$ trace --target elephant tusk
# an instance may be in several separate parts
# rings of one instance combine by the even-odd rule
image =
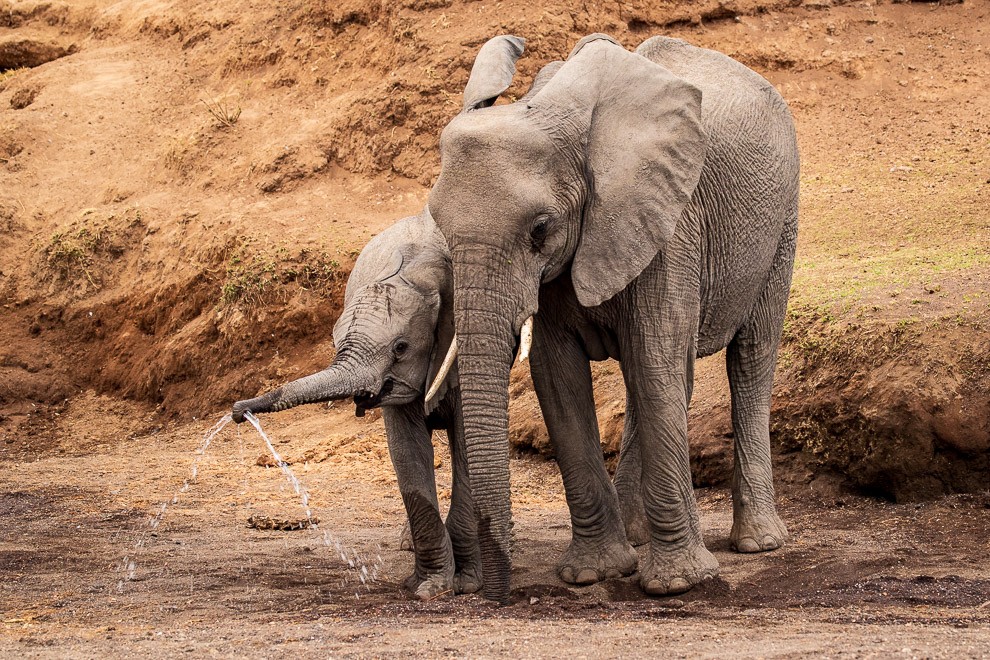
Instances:
[[[521,343],[519,354],[519,362],[522,362],[528,359],[531,350],[532,342],[534,317],[530,315],[524,323],[521,329],[520,335]]]
[[[438,372],[425,397],[425,402],[428,406],[446,378],[450,370],[457,355],[457,335],[455,334],[451,342],[450,346]]]

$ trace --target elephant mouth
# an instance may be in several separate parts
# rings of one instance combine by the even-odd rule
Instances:
[[[368,392],[363,392],[354,396],[353,400],[357,408],[357,412],[358,416],[363,416],[364,410],[374,408],[379,406],[384,398],[388,396],[392,391],[394,387],[394,381],[391,379],[386,379],[378,392],[373,394]]]

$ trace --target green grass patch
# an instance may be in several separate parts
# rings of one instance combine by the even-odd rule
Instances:
[[[332,297],[346,281],[346,273],[337,259],[325,249],[302,248],[293,252],[289,248],[282,246],[272,251],[254,251],[248,242],[233,251],[226,261],[224,278],[220,291],[220,303],[224,305],[243,304],[251,305],[287,299],[293,287],[311,291],[323,297]]]
[[[46,278],[61,283],[84,282],[98,289],[102,284],[102,272],[104,264],[121,256],[126,248],[127,236],[133,228],[144,225],[140,211],[133,209],[120,214],[99,215],[94,209],[84,210],[79,219],[65,228],[53,233],[40,248],[40,258]]]
[[[920,305],[926,302],[926,295],[959,294],[967,291],[942,291],[944,284],[990,268],[990,225],[986,215],[990,194],[985,172],[970,163],[981,158],[981,154],[930,148],[905,163],[883,162],[867,159],[851,162],[838,169],[809,167],[802,178],[801,228],[793,282],[792,300],[801,305],[815,307],[830,306],[838,313],[881,305],[884,299],[906,297]]]

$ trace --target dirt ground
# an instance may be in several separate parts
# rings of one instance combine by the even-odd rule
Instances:
[[[0,509],[6,531],[0,548],[5,578],[0,585],[3,614],[0,652],[17,657],[222,655],[368,657],[435,656],[571,656],[768,657],[985,657],[990,651],[990,494],[951,496],[931,503],[896,505],[850,494],[839,498],[785,485],[779,506],[793,538],[783,550],[745,557],[727,549],[732,507],[725,489],[698,489],[706,541],[721,563],[721,578],[678,598],[646,599],[630,578],[584,588],[568,588],[555,577],[551,564],[569,540],[569,527],[559,474],[552,462],[529,456],[512,461],[516,545],[513,556],[513,604],[499,609],[473,595],[417,603],[399,585],[412,566],[412,554],[397,549],[404,515],[385,452],[380,420],[347,418],[338,410],[298,410],[265,419],[265,428],[308,490],[321,530],[263,531],[246,526],[251,515],[298,521],[305,518],[300,500],[278,470],[258,465],[267,453],[254,429],[229,427],[199,460],[194,452],[208,423],[140,429],[153,421],[141,408],[94,396],[75,400],[58,420],[63,445],[41,458],[7,471]],[[448,453],[438,447],[440,492],[445,505],[449,500]],[[196,460],[198,479],[185,493],[180,491]],[[148,525],[163,503],[170,504],[156,528]],[[361,565],[378,578],[362,585]],[[339,544],[355,568],[340,558]]]
[[[990,68],[990,1],[951,4],[775,0],[595,3],[435,0],[237,3],[236,10],[204,0],[0,2],[0,577],[0,655],[11,657],[174,656],[410,656],[990,657]],[[227,427],[200,459],[195,452],[206,430],[234,401],[326,365],[334,353],[329,336],[351,262],[367,239],[397,218],[417,212],[438,169],[437,135],[456,110],[475,51],[490,35],[513,31],[529,40],[509,97],[521,96],[538,68],[591,31],[609,32],[631,47],[661,32],[726,52],[773,81],[793,109],[802,153],[801,236],[773,409],[773,444],[780,509],[793,539],[780,551],[750,557],[729,552],[731,436],[724,368],[718,356],[700,363],[690,421],[692,461],[707,543],[721,563],[721,578],[676,599],[644,599],[631,579],[569,589],[552,572],[569,536],[566,505],[525,366],[514,370],[511,409],[514,519],[513,604],[502,609],[468,596],[416,603],[400,590],[413,558],[397,548],[403,515],[378,413],[357,419],[345,403],[269,415],[261,421],[310,494],[320,530],[276,531],[247,527],[251,515],[298,522],[304,508],[252,429]],[[604,452],[612,461],[622,426],[624,395],[616,363],[594,368]],[[437,438],[441,501],[449,501],[448,455]]]

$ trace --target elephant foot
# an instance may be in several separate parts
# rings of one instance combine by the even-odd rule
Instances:
[[[438,597],[455,594],[455,578],[452,572],[433,573],[422,575],[417,572],[409,576],[404,583],[405,588],[412,592],[417,599],[424,600],[431,600]]]
[[[788,538],[788,533],[785,526],[774,509],[764,513],[758,513],[749,508],[740,508],[735,513],[732,528],[730,534],[730,545],[733,550],[742,553],[750,553],[774,550],[783,546]]]
[[[399,549],[402,551],[407,551],[414,552],[415,549],[410,525],[407,520],[404,526],[399,538]]]
[[[480,591],[483,585],[481,564],[477,564],[460,568],[456,573],[454,579],[455,594],[471,594]]]
[[[718,562],[700,540],[691,545],[674,549],[657,549],[655,544],[650,548],[645,564],[640,570],[640,586],[646,594],[657,596],[667,596],[683,593],[705,580],[718,576]]]
[[[631,545],[623,540],[609,543],[603,546],[572,540],[571,545],[558,562],[557,567],[558,576],[566,583],[578,585],[589,585],[603,580],[626,576],[635,572],[638,562],[638,555]]]

